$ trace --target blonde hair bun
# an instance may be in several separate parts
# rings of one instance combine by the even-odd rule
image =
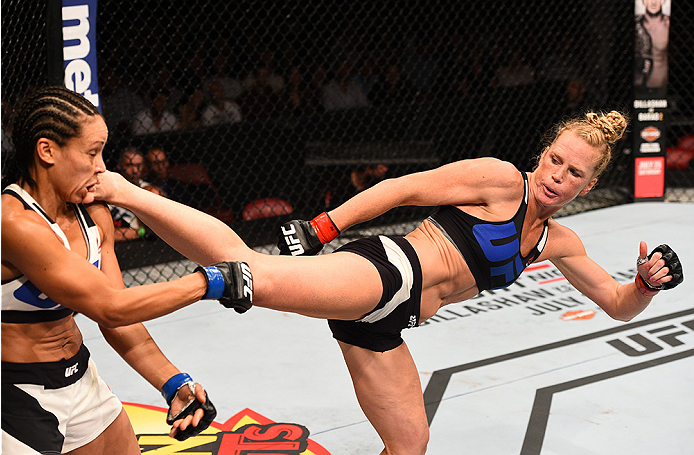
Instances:
[[[625,133],[628,123],[628,121],[622,113],[613,110],[605,114],[601,113],[589,112],[585,114],[586,123],[594,127],[602,132],[605,138],[608,143],[613,143],[622,138]]]

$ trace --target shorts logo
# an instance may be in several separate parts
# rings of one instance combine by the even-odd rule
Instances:
[[[65,369],[65,376],[66,378],[69,377],[78,372],[78,370],[79,364],[77,363]]]
[[[412,328],[416,326],[417,324],[417,319],[416,315],[411,315],[409,319],[408,328]]]
[[[296,234],[296,230],[294,226],[290,225],[288,229],[283,226],[281,228],[285,241],[289,247],[290,253],[295,256],[303,254],[305,250],[302,246],[300,240],[293,235]]]

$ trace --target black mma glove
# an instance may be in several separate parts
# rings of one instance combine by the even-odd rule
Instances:
[[[668,275],[672,276],[672,280],[662,284],[659,289],[668,290],[673,288],[683,282],[683,272],[681,264],[677,255],[668,245],[662,244],[657,247],[649,254],[648,259],[650,260],[655,252],[660,252],[662,256],[661,259],[666,263],[663,265],[669,269]]]
[[[206,399],[205,403],[200,403],[195,396],[195,384],[187,373],[180,373],[170,378],[165,384],[162,389],[162,394],[170,406],[167,415],[166,421],[168,425],[173,425],[174,421],[185,418],[189,415],[193,415],[198,409],[203,409],[204,414],[197,426],[190,425],[184,430],[179,430],[174,437],[177,440],[182,441],[190,437],[196,436],[209,427],[214,420],[217,414],[216,409],[209,399],[206,390],[205,395]],[[192,398],[180,412],[172,416],[171,406],[179,391],[183,386],[189,386]]]
[[[218,300],[227,308],[232,308],[239,313],[243,313],[252,307],[253,288],[252,275],[249,266],[244,262],[224,262],[205,267],[198,266],[194,272],[201,271],[207,280],[207,292],[204,299],[214,299]]]
[[[340,232],[327,213],[328,212],[324,212],[309,222],[302,220],[293,220],[282,225],[277,244],[281,255],[315,255],[320,252],[324,244],[328,243],[338,236]]]

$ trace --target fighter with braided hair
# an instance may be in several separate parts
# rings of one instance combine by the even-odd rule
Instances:
[[[107,205],[94,202],[94,189],[105,169],[102,153],[108,134],[104,119],[94,105],[80,95],[60,87],[50,87],[33,92],[18,110],[12,135],[16,148],[4,167],[2,202],[2,333],[2,449],[4,454],[46,453],[99,454],[118,454],[140,454],[138,443],[123,406],[99,376],[73,316],[76,311],[98,323],[106,340],[127,363],[162,393],[170,406],[168,422],[173,425],[170,435],[183,440],[207,428],[217,414],[204,389],[168,361],[140,322],[169,313],[204,298],[217,299],[241,312],[251,307],[251,284],[243,273],[245,264],[226,263],[208,267],[177,280],[125,289],[114,249],[114,225]]]
[[[385,444],[384,454],[424,454],[430,435],[417,368],[401,335],[403,329],[418,326],[445,305],[470,299],[485,290],[510,286],[531,262],[550,260],[574,287],[601,307],[611,318],[626,321],[641,313],[661,289],[671,289],[683,281],[682,269],[676,254],[665,244],[648,253],[646,242],[641,242],[638,251],[638,273],[634,283],[620,284],[588,256],[578,235],[551,217],[570,201],[592,190],[611,158],[613,143],[622,137],[627,126],[626,116],[614,111],[605,114],[593,113],[556,125],[532,172],[520,172],[513,164],[490,157],[454,162],[435,169],[385,180],[310,221],[291,221],[282,226],[278,245],[282,253],[302,255],[297,257],[269,255],[252,251],[226,224],[193,209],[162,198],[130,184],[116,174],[106,173],[96,196],[134,211],[154,232],[186,256],[202,264],[236,259],[247,263],[254,275],[254,305],[328,320],[348,367],[360,405]],[[330,254],[314,255],[341,231],[403,205],[438,206],[438,210],[406,236],[380,236],[352,241]]]

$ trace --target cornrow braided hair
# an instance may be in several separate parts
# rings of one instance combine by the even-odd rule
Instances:
[[[13,182],[24,182],[31,186],[36,188],[36,183],[31,175],[30,170],[33,163],[36,142],[41,138],[51,139],[61,146],[65,145],[67,141],[81,134],[81,116],[88,116],[101,115],[97,108],[83,96],[64,87],[53,86],[41,89],[32,94],[23,102],[18,111],[14,121],[12,132],[15,149],[7,158],[2,184],[3,188]]]

